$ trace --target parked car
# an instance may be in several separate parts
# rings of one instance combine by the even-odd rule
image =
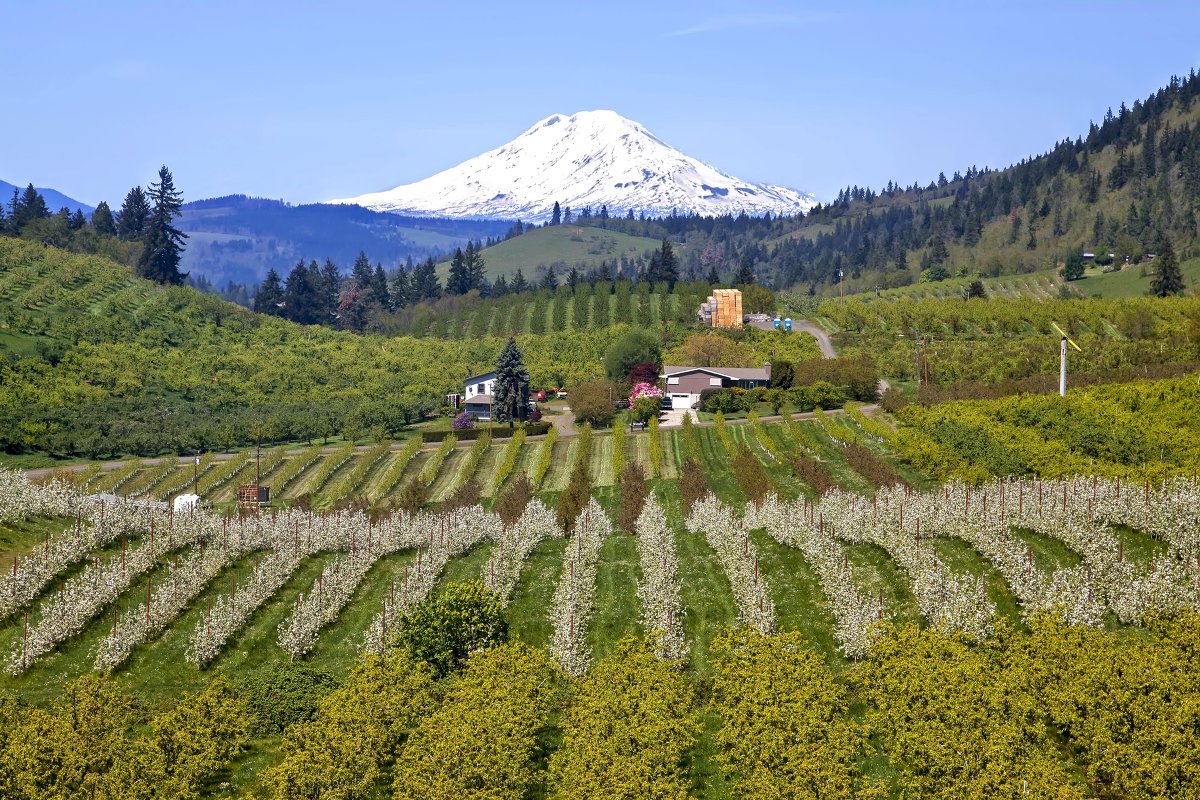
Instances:
[[[672,398],[668,395],[666,395],[662,398],[661,409],[664,410],[672,410],[673,408]]]

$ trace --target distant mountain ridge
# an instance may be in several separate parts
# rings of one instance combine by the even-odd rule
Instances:
[[[730,176],[667,145],[640,124],[607,109],[546,117],[511,142],[423,180],[386,191],[329,201],[336,204],[354,204],[379,211],[452,217],[515,218],[538,223],[550,219],[554,202],[577,211],[589,206],[595,214],[604,206],[610,215],[668,216],[673,213],[712,216],[730,215],[801,214],[818,203],[814,195],[779,186],[750,183]]]
[[[65,207],[72,213],[77,210],[81,211],[85,216],[89,216],[95,209],[94,207],[70,197],[56,190],[42,187],[34,187],[44,199],[47,206],[52,212],[56,212]],[[27,185],[19,186],[0,180],[0,202],[4,203],[7,211],[7,205],[11,199],[13,190],[24,191]]]
[[[346,271],[360,252],[389,269],[411,257],[414,261],[444,255],[472,240],[503,236],[512,223],[505,221],[481,221],[415,218],[377,212],[360,207],[319,204],[293,206],[283,201],[234,195],[200,200],[184,204],[178,225],[189,237],[181,268],[220,286],[230,283],[259,283],[271,267],[284,274],[300,259],[322,261],[328,257]]]

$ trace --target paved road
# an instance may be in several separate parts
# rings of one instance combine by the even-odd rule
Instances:
[[[828,359],[832,359],[838,357],[834,349],[830,337],[825,331],[815,324],[808,320],[799,320],[793,322],[793,330],[799,330],[809,334],[816,338],[823,358]]]
[[[800,320],[793,323],[794,330],[801,330],[816,338],[823,358],[830,359],[837,357],[830,338],[826,332],[814,323],[808,320]],[[878,385],[878,392],[880,396],[892,386],[886,379],[880,378]]]
[[[557,428],[560,436],[572,436],[576,434],[575,421],[575,415],[568,405],[560,408],[561,413],[554,415],[545,415],[542,419],[551,421],[554,427]]]

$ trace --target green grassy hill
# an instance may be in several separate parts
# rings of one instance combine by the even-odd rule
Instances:
[[[600,263],[618,261],[623,257],[630,260],[644,255],[660,247],[660,241],[595,227],[574,225],[561,225],[530,230],[519,236],[483,250],[487,277],[491,282],[501,275],[511,276],[520,268],[527,280],[533,280],[544,271],[538,268],[554,265],[559,276],[573,266],[586,270]],[[438,265],[439,276],[444,281],[449,271],[449,259]],[[686,245],[675,244],[681,254],[686,253]]]

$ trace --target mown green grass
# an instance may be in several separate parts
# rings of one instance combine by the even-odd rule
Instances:
[[[951,570],[986,577],[988,598],[995,604],[997,612],[1007,617],[1010,623],[1018,626],[1022,625],[1019,603],[1001,574],[967,542],[957,538],[945,537],[936,537],[926,540],[931,542],[943,564]]]
[[[624,255],[637,256],[660,247],[661,243],[654,239],[634,236],[610,230],[568,224],[528,230],[522,234],[485,250],[485,271],[489,281],[493,281],[502,274],[511,277],[519,267],[527,279],[536,279],[536,266],[558,262],[594,266],[602,260],[611,261]],[[449,271],[449,260],[438,265],[438,271],[444,281]],[[675,244],[677,253],[686,252],[686,245]]]
[[[827,661],[836,664],[841,661],[833,635],[835,623],[820,585],[820,581],[799,550],[781,544],[759,529],[750,534],[760,559],[760,573],[766,580],[775,609],[777,629],[783,631],[797,631],[810,643],[821,650]]]
[[[1071,283],[1072,287],[1086,296],[1109,299],[1145,296],[1149,294],[1154,274],[1154,265],[1153,261],[1145,266],[1146,275],[1142,275],[1142,267],[1138,265],[1130,265],[1117,272],[1103,273],[1100,267],[1092,267],[1085,271],[1085,277]],[[1180,267],[1186,287],[1195,287],[1200,281],[1200,258],[1193,258],[1181,262]]]
[[[719,631],[735,624],[737,620],[737,608],[728,579],[715,554],[702,534],[694,534],[687,531],[683,523],[683,511],[676,483],[659,481],[654,485],[675,536],[682,604],[684,611],[683,628],[689,647],[689,663],[692,669],[701,674],[708,674],[709,669],[707,657],[709,642]]]
[[[1082,564],[1082,557],[1065,543],[1052,537],[1023,528],[1010,528],[1012,534],[1027,546],[1028,550],[1032,557],[1034,566],[1043,571],[1050,572],[1060,568],[1070,568]]]
[[[1167,543],[1142,532],[1123,525],[1115,525],[1110,528],[1111,533],[1116,537],[1123,547],[1123,557],[1128,560],[1141,565],[1147,565],[1155,559],[1167,556],[1170,549]]]
[[[533,550],[523,566],[520,578],[514,591],[512,600],[505,612],[505,618],[509,625],[510,635],[534,647],[543,647],[549,642],[553,634],[553,625],[550,614],[554,592],[563,569],[564,556],[568,543],[566,539],[549,539],[539,543]]]
[[[852,544],[843,545],[853,573],[856,585],[871,596],[878,598],[882,595],[884,616],[891,616],[897,624],[910,623],[919,623],[921,616],[907,576],[891,558],[883,548],[870,543]]]

